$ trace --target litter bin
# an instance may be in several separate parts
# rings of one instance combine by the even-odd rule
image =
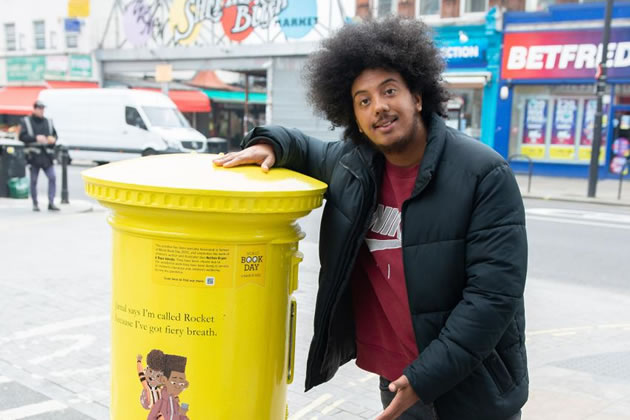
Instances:
[[[207,152],[211,154],[228,153],[228,143],[226,139],[219,137],[211,137],[207,139]]]
[[[24,144],[16,140],[4,139],[0,141],[0,197],[6,197],[10,196],[9,184],[9,180],[13,178],[24,178],[26,175],[26,164],[24,152]]]
[[[110,415],[112,419],[143,419],[162,410],[187,414],[190,420],[279,420],[287,417],[286,392],[293,375],[296,303],[291,293],[296,290],[298,265],[302,258],[297,245],[303,234],[295,221],[321,205],[326,184],[286,169],[272,169],[267,175],[254,166],[226,169],[212,165],[213,154],[176,154],[154,156],[117,162],[83,171],[86,192],[110,209],[108,220],[113,229],[112,351],[112,389]]]

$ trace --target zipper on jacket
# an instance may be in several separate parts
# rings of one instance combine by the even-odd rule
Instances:
[[[374,212],[376,206],[377,196],[377,191],[375,179],[373,171],[369,170],[370,177],[375,187],[370,210],[365,216],[365,220],[363,230],[359,232],[358,239],[355,247],[349,258],[345,258],[340,267],[346,267],[346,271],[339,276],[337,281],[333,290],[337,290],[339,285],[344,283],[345,281],[351,274],[354,264],[350,265],[350,261],[356,261],[357,256],[360,249],[361,244],[364,240],[371,220],[369,216]],[[332,316],[332,311],[337,303],[337,299],[334,301],[328,300],[325,308],[324,313],[330,313],[330,316],[320,334],[316,352],[319,353],[324,341],[320,335],[328,333]],[[345,169],[361,183],[361,178],[350,168],[342,162],[339,164]],[[363,164],[367,164],[360,153],[359,156]],[[357,226],[353,226],[351,231],[355,230]]]

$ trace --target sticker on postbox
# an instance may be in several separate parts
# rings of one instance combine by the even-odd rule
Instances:
[[[192,287],[202,287],[225,288],[239,287],[249,283],[265,286],[266,248],[262,245],[218,245],[185,242],[153,241],[153,279],[155,283],[162,285]]]
[[[212,245],[186,242],[154,241],[153,246],[153,281],[161,285],[195,287],[233,288],[235,245]]]
[[[261,286],[265,286],[265,272],[266,260],[267,262],[265,247],[260,245],[252,245],[248,246],[238,246],[237,259],[236,286],[239,287],[248,283],[253,283]]]

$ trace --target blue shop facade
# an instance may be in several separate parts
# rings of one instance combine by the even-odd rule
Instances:
[[[501,28],[497,26],[496,9],[492,8],[486,15],[484,21],[474,25],[434,26],[434,38],[446,61],[446,70],[443,77],[453,98],[448,102],[448,124],[494,148],[494,134],[499,83],[500,49],[502,38]]]
[[[605,3],[583,3],[550,6],[546,12],[509,12],[504,15],[503,45],[498,90],[494,148],[506,158],[519,154],[531,158],[534,163],[534,173],[541,175],[587,177],[593,140],[596,104],[595,85],[597,68],[602,54],[602,40]],[[630,154],[630,2],[618,2],[613,7],[611,37],[608,45],[607,84],[603,100],[602,145],[600,152],[600,177],[618,177]],[[525,170],[528,163],[513,161],[512,166],[518,171]]]

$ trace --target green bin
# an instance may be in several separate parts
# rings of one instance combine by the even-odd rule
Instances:
[[[21,199],[28,198],[29,194],[29,181],[27,177],[12,178],[8,180],[9,197]]]

